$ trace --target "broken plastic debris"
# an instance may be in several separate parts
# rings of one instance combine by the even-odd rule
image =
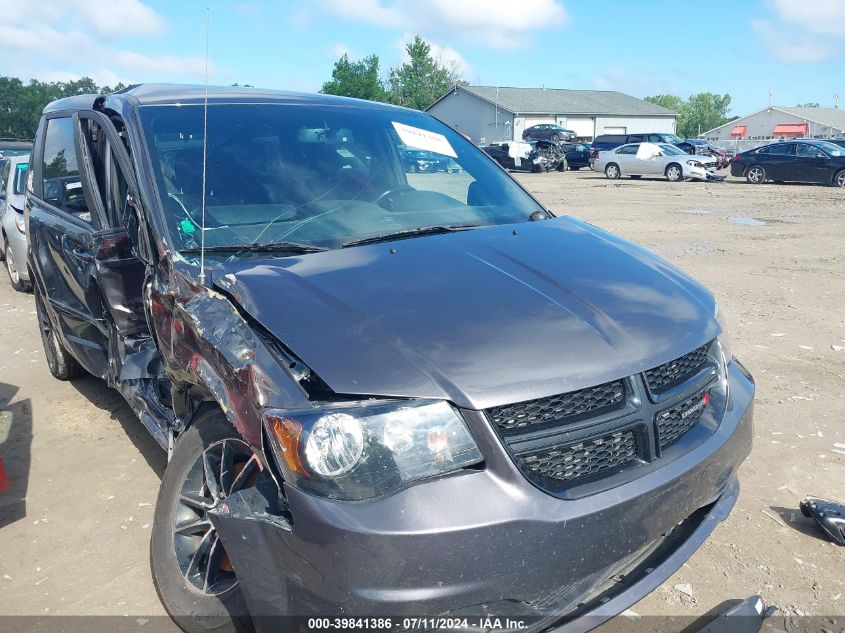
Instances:
[[[787,333],[771,333],[770,336],[777,337],[782,337],[787,335]]]
[[[808,496],[800,504],[801,513],[806,517],[813,518],[829,538],[840,545],[845,545],[845,505],[834,501]]]

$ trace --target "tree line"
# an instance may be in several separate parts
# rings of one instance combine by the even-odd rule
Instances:
[[[418,36],[406,45],[407,61],[393,68],[383,77],[379,57],[373,54],[356,61],[351,61],[346,53],[334,64],[331,80],[324,83],[320,92],[327,94],[351,97],[389,103],[420,110],[424,110],[456,84],[466,84],[455,64],[446,64],[433,53],[431,45]]]
[[[683,138],[696,138],[699,134],[722,125],[738,117],[727,117],[731,102],[731,96],[727,94],[722,95],[708,92],[692,94],[687,100],[675,95],[665,94],[645,97],[645,101],[665,107],[678,113],[676,133]]]
[[[119,83],[114,86],[98,86],[90,77],[64,82],[44,82],[33,79],[27,84],[17,77],[0,76],[0,137],[31,140],[35,134],[41,114],[45,106],[52,101],[71,96],[86,94],[108,94],[123,89],[125,84]]]

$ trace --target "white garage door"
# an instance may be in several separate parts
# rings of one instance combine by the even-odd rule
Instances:
[[[602,129],[604,134],[624,134],[627,132],[627,128],[624,126],[606,126]]]
[[[591,140],[594,135],[594,121],[592,117],[567,117],[563,126],[576,132],[577,138],[585,140]]]

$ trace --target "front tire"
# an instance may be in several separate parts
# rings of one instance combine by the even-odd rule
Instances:
[[[49,371],[55,378],[65,381],[81,376],[84,372],[83,368],[65,348],[56,334],[46,308],[45,302],[37,287],[34,292],[37,318],[38,323]]]
[[[6,240],[4,251],[4,256],[7,272],[9,276],[12,287],[19,292],[26,292],[30,290],[31,286],[30,282],[23,280],[21,276],[20,271],[14,258],[14,254],[8,242]]]
[[[222,544],[208,517],[207,510],[224,501],[229,494],[249,486],[259,472],[257,458],[216,405],[199,414],[196,420],[178,439],[171,459],[166,468],[156,504],[150,547],[150,557],[153,580],[160,599],[167,612],[180,628],[190,633],[230,633],[250,631],[253,627],[240,586]]]
[[[665,173],[666,178],[671,182],[679,182],[683,181],[683,172],[682,167],[676,163],[672,163],[667,166]]]
[[[764,184],[767,179],[766,169],[760,165],[752,165],[747,169],[745,174],[747,182],[751,184]]]
[[[621,177],[621,171],[619,167],[616,163],[609,163],[605,169],[605,174],[608,179],[615,180]]]

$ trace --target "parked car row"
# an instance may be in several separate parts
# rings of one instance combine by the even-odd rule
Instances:
[[[22,292],[29,291],[31,284],[27,262],[27,242],[24,213],[24,198],[28,173],[29,153],[33,145],[15,141],[17,146],[0,159],[0,257],[3,261],[12,286],[16,290]]]
[[[724,176],[717,176],[715,172],[718,162],[717,158],[710,156],[700,156],[688,154],[674,145],[666,143],[645,143],[629,143],[608,151],[602,151],[594,162],[593,169],[604,172],[608,179],[617,179],[623,176],[638,178],[644,176],[662,176],[673,182],[680,182],[687,179],[708,180],[723,180]]]

